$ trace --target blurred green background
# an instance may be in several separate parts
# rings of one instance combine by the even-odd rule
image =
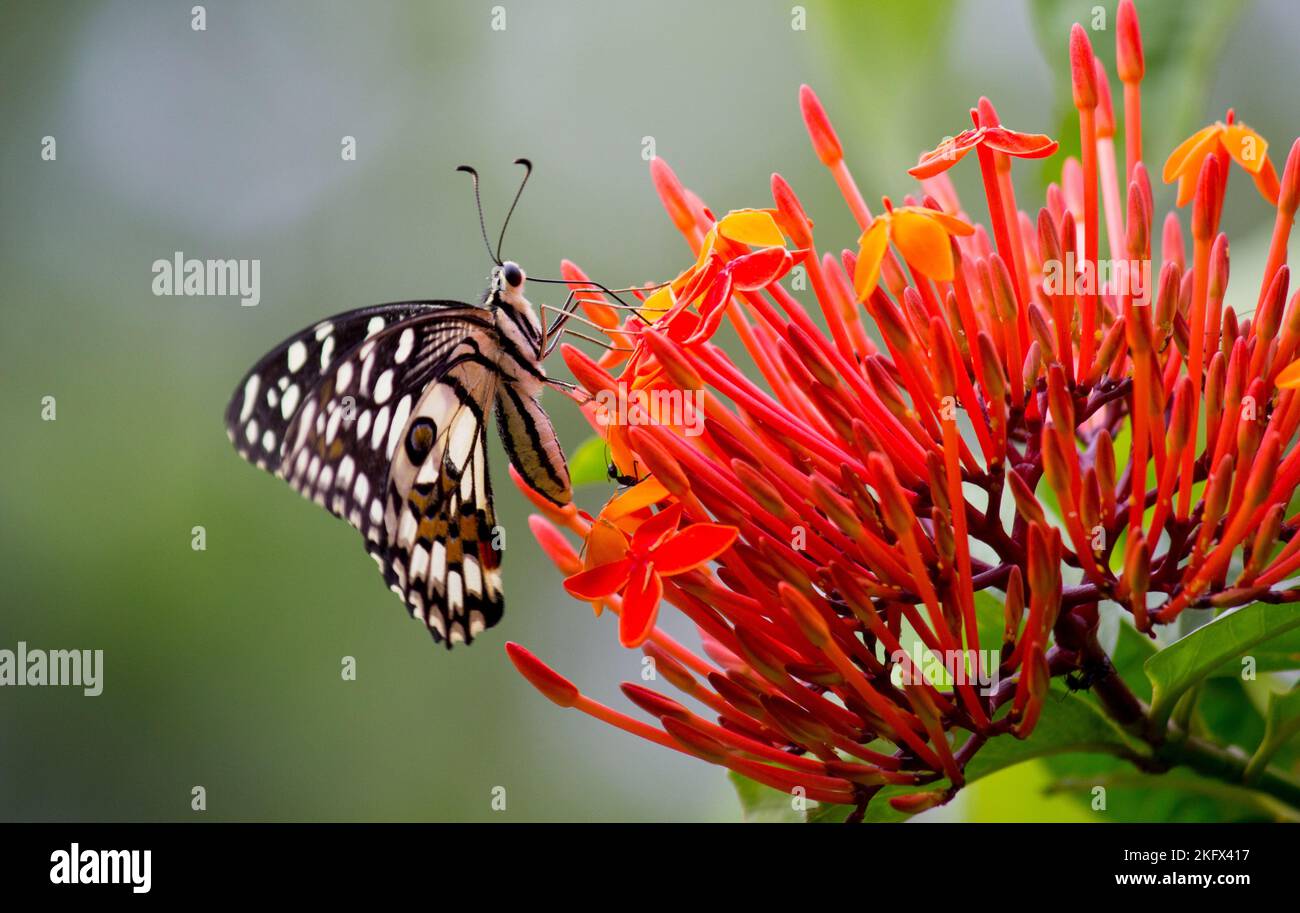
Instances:
[[[791,2],[501,2],[207,3],[207,31],[191,30],[191,3],[5,3],[0,10],[3,136],[0,360],[3,458],[0,480],[0,648],[104,649],[104,694],[89,699],[73,688],[0,688],[0,819],[737,820],[740,808],[723,773],[548,704],[517,676],[501,648],[507,638],[528,645],[596,697],[621,705],[617,682],[638,678],[640,654],[618,648],[613,624],[569,599],[527,532],[526,511],[493,439],[499,513],[507,530],[507,619],[470,649],[438,650],[383,586],[353,531],[237,458],[224,436],[221,411],[244,369],[281,338],[329,313],[398,297],[476,297],[488,271],[462,161],[479,166],[489,227],[498,225],[519,177],[513,158],[528,155],[538,166],[504,248],[534,274],[555,276],[563,256],[610,284],[666,277],[683,267],[687,253],[653,194],[643,157],[644,137],[715,210],[768,205],[768,175],[778,169],[800,193],[823,241],[852,246],[857,232],[802,131],[796,89],[811,82],[833,115],[867,200],[912,189],[903,172],[919,152],[966,125],[968,107],[986,93],[1014,128],[1056,133],[1062,121],[1067,24],[1092,17],[1093,2],[806,2],[806,31],[792,30]],[[1284,155],[1296,128],[1296,7],[1282,0],[1243,4],[1138,3],[1151,41],[1174,42],[1161,95],[1145,109],[1149,149],[1217,116],[1230,103]],[[1096,820],[1075,797],[1041,795],[1050,773],[1038,764],[1011,769],[965,793],[938,817]],[[150,264],[177,251],[199,258],[260,258],[261,305],[242,309],[236,298],[153,297]],[[1246,191],[1229,214],[1235,260],[1268,225]],[[577,410],[551,395],[557,426],[570,451],[587,435]],[[958,170],[968,209],[982,216],[970,169]],[[190,811],[193,786],[206,787],[208,812]],[[41,397],[57,397],[57,421],[41,421]],[[358,680],[341,681],[341,657],[356,657]],[[340,160],[343,136],[357,137],[357,161]],[[207,551],[191,550],[193,526],[207,527]],[[56,137],[57,161],[41,161],[42,137]],[[507,788],[506,812],[490,809],[495,786]],[[493,5],[506,8],[506,30],[491,29]],[[563,299],[554,289],[533,286],[533,301]],[[590,488],[581,497],[592,508],[610,493]],[[1038,195],[1026,168],[1021,205]],[[1093,39],[1110,56],[1113,32]]]

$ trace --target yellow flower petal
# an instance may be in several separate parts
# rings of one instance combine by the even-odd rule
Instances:
[[[913,213],[936,220],[949,235],[967,236],[974,233],[974,227],[960,218],[941,211],[922,207],[902,207],[895,209],[895,213]]]
[[[1250,128],[1240,123],[1225,127],[1222,137],[1222,142],[1229,155],[1243,168],[1253,175],[1258,173],[1266,160],[1268,144],[1264,138]]]
[[[1300,360],[1296,360],[1291,363],[1278,374],[1276,381],[1276,386],[1285,389],[1295,389],[1300,388]]]
[[[1205,155],[1210,152],[1218,138],[1219,131],[1223,129],[1222,125],[1216,123],[1199,130],[1176,148],[1167,159],[1162,172],[1163,183],[1171,183],[1176,177],[1187,172],[1189,164],[1192,172],[1199,171],[1199,166]]]
[[[660,502],[669,496],[667,489],[653,477],[649,477],[616,496],[609,502],[601,512],[601,517],[611,521],[616,521],[633,512]]]
[[[889,238],[890,216],[886,215],[876,219],[861,236],[860,245],[854,276],[854,288],[859,302],[865,301],[874,291],[878,283],[881,266]]]
[[[700,252],[698,256],[692,272],[699,270],[713,251],[717,234],[716,226],[711,228],[704,238],[702,243]]]
[[[676,303],[676,298],[670,285],[656,291],[646,298],[639,310],[642,317],[649,321],[653,322],[673,307]]]
[[[785,239],[770,212],[763,210],[737,210],[730,213],[717,223],[716,230],[723,237],[735,242],[755,247],[784,247]]]
[[[917,212],[895,211],[891,237],[906,261],[927,277],[940,281],[949,281],[953,278],[954,264],[949,235],[942,224],[934,217]]]

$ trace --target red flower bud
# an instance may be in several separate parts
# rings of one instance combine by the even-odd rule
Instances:
[[[577,702],[581,694],[573,684],[550,668],[524,647],[512,642],[507,642],[505,646],[507,654],[519,672],[542,694],[561,707],[573,707]]]
[[[1088,36],[1082,26],[1076,23],[1072,27],[1069,42],[1069,50],[1073,99],[1076,108],[1082,110],[1096,108],[1098,101],[1094,56]]]

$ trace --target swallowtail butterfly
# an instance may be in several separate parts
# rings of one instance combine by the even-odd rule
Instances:
[[[572,500],[569,473],[554,428],[538,401],[547,378],[542,363],[552,344],[524,292],[525,274],[516,263],[499,259],[499,241],[489,285],[478,305],[444,300],[401,301],[354,310],[320,321],[280,343],[250,370],[237,388],[225,413],[227,433],[241,455],[358,529],[385,580],[440,643],[468,643],[502,617],[501,559],[486,452],[489,411],[495,411],[497,427],[513,467],[539,494],[561,507]]]

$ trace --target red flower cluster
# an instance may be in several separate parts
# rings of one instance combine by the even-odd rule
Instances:
[[[889,801],[910,813],[947,800],[963,782],[965,765],[990,737],[1028,737],[1042,713],[1051,677],[1108,662],[1095,637],[1100,600],[1119,601],[1144,633],[1191,607],[1296,598],[1275,586],[1300,568],[1300,517],[1284,517],[1300,478],[1300,365],[1300,295],[1287,300],[1286,244],[1300,197],[1300,141],[1293,147],[1279,182],[1262,139],[1229,116],[1178,147],[1163,170],[1190,209],[1191,259],[1178,212],[1169,212],[1156,239],[1152,188],[1141,150],[1140,85],[1144,69],[1135,10],[1123,0],[1116,33],[1126,129],[1123,183],[1117,169],[1109,82],[1079,25],[1069,41],[1082,159],[1067,161],[1035,217],[1017,207],[1011,173],[1014,159],[1051,156],[1055,141],[1006,129],[986,98],[971,111],[974,126],[922,156],[912,172],[921,189],[874,217],[850,174],[836,130],[807,86],[799,98],[809,136],[862,230],[855,250],[818,253],[812,222],[787,182],[772,176],[773,206],[716,216],[658,159],[650,173],[667,211],[697,257],[689,268],[626,311],[580,284],[581,270],[564,264],[589,321],[609,334],[615,348],[598,361],[569,346],[563,356],[584,392],[577,400],[608,444],[619,474],[635,480],[595,517],[538,500],[532,529],[576,597],[620,614],[620,642],[654,657],[656,672],[688,703],[631,682],[623,690],[655,726],[596,703],[522,647],[507,645],[516,666],[546,696],[667,747],[717,763],[777,789],[862,808],[886,784],[919,787]],[[1244,317],[1227,303],[1228,243],[1218,226],[1231,160],[1247,169],[1277,213],[1269,263]],[[976,151],[991,229],[968,221],[945,171]],[[1158,283],[1102,280],[1098,246],[1104,217],[1113,260],[1149,266],[1158,249]],[[690,618],[701,635],[701,652],[671,639],[655,623],[663,602]],[[725,319],[752,363],[743,369],[711,340]],[[796,268],[817,302],[814,314],[781,282]],[[982,619],[976,595],[995,593],[999,617]],[[917,653],[961,659],[940,676]]]

